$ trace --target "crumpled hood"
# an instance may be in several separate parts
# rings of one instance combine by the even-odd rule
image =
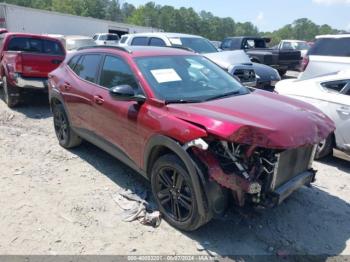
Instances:
[[[334,124],[329,118],[320,111],[311,105],[294,99],[263,91],[257,90],[250,94],[232,97],[200,103],[184,104],[169,104],[168,109],[172,115],[191,123],[204,127],[208,133],[223,139],[235,142],[269,148],[282,149],[299,147],[304,145],[317,144],[324,139],[335,129]]]
[[[203,54],[203,55],[218,65],[223,68],[228,69],[233,65],[241,64],[245,64],[252,65],[252,63],[249,58],[247,54],[242,50],[236,50],[232,51],[226,51],[218,52]]]

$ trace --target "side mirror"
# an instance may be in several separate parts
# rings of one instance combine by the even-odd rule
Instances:
[[[131,101],[144,102],[146,98],[145,97],[144,95],[136,95],[133,88],[129,85],[121,85],[113,87],[109,91],[111,96],[118,100],[125,101]]]

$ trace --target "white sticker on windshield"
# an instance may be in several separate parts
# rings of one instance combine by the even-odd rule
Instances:
[[[174,45],[182,45],[182,42],[180,38],[170,38],[170,42]]]
[[[182,81],[182,80],[175,70],[171,68],[167,69],[163,69],[151,70],[151,72],[154,77],[158,83],[172,82],[175,81]]]

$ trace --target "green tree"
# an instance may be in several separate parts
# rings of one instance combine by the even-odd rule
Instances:
[[[125,4],[124,2],[121,8],[121,12],[122,16],[124,22],[128,20],[133,14],[133,12],[134,12],[136,8],[131,4],[125,2]]]
[[[109,2],[106,13],[106,19],[113,21],[121,21],[123,20],[121,12],[120,5],[118,0],[113,0]]]

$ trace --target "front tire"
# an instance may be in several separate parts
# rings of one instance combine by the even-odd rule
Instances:
[[[17,106],[20,100],[20,96],[19,92],[15,92],[17,91],[17,88],[9,85],[7,81],[7,77],[5,75],[2,80],[3,80],[3,88],[4,100],[7,105],[9,108],[13,108]]]
[[[186,231],[192,231],[203,225],[206,221],[199,216],[198,203],[196,198],[195,189],[192,183],[191,177],[182,161],[175,154],[167,154],[160,157],[155,163],[152,169],[151,180],[152,191],[160,211],[167,222],[176,228]],[[202,188],[197,189],[202,192]]]
[[[72,129],[69,122],[68,118],[63,106],[60,104],[55,104],[57,105],[53,105],[53,116],[55,133],[60,145],[65,148],[69,149],[77,146],[81,144],[82,140]]]

